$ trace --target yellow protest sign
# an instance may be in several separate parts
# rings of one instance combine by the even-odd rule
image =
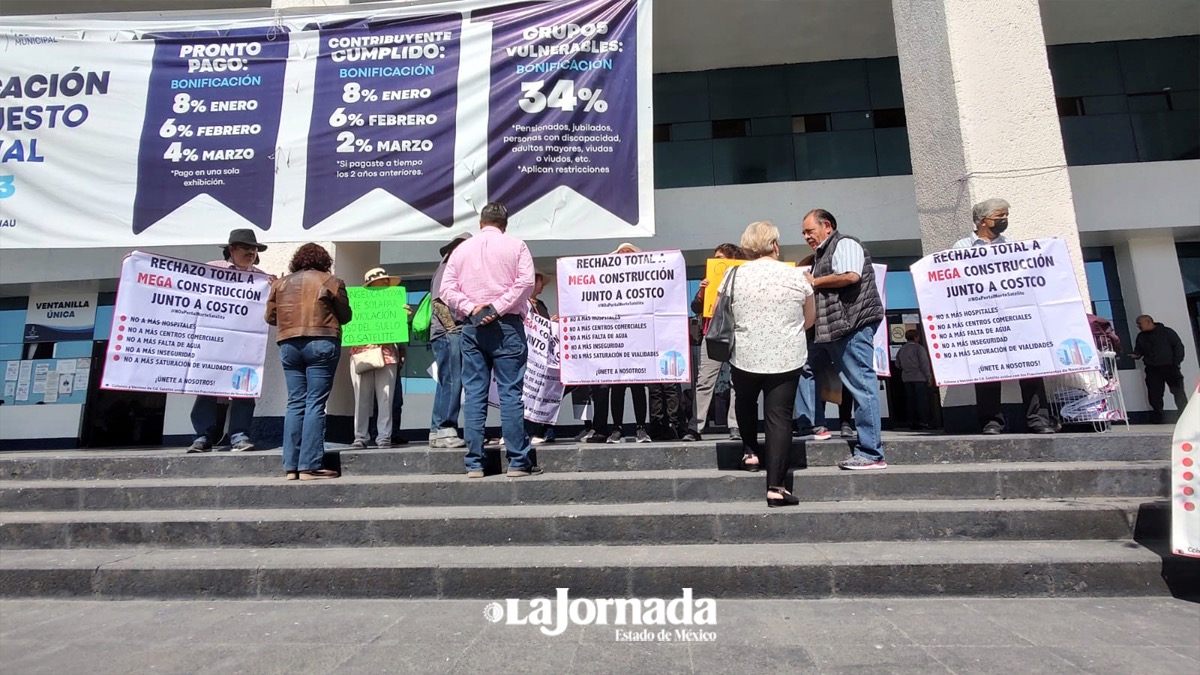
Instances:
[[[707,260],[705,279],[709,282],[705,290],[702,317],[711,318],[715,309],[718,290],[726,272],[730,269],[741,265],[749,261],[721,258],[711,258]],[[795,266],[795,262],[785,262],[789,265]]]

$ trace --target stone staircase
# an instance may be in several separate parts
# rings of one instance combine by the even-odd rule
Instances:
[[[685,585],[700,595],[733,598],[928,596],[1200,595],[1200,564],[1166,554],[1169,434],[1158,430],[1085,435],[977,437],[887,434],[890,469],[879,472],[841,472],[832,466],[846,451],[839,440],[798,444],[793,448],[794,490],[805,502],[797,508],[766,509],[763,475],[738,471],[739,443],[583,445],[559,444],[537,449],[544,476],[513,480],[500,475],[467,481],[458,450],[409,449],[342,451],[334,457],[345,475],[331,482],[284,482],[277,452],[185,456],[181,450],[0,453],[0,596],[127,598],[280,598],[300,596],[394,598],[491,598],[552,596],[556,587],[569,587],[574,597],[675,597]],[[493,453],[490,470],[500,472],[499,453]]]

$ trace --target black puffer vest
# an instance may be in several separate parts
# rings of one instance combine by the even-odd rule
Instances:
[[[817,289],[815,295],[816,305],[815,342],[820,343],[834,342],[865,326],[877,323],[884,319],[885,313],[877,287],[870,254],[864,249],[864,265],[857,283],[835,289]],[[812,274],[814,278],[834,274],[832,261],[839,242],[844,239],[859,241],[834,230],[825,246],[820,248],[814,255]]]

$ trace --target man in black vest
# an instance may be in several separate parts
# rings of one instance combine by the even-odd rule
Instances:
[[[825,209],[814,209],[805,216],[802,227],[805,240],[814,251],[812,271],[807,276],[815,291],[817,315],[812,349],[825,351],[838,369],[844,386],[858,403],[854,415],[858,433],[857,439],[848,440],[853,456],[837,464],[840,468],[850,470],[886,469],[880,433],[880,408],[877,377],[874,370],[874,336],[885,315],[869,254],[857,239],[838,233],[836,218]]]
[[[989,246],[1007,241],[1003,235],[1007,228],[1010,205],[1004,199],[992,198],[974,205],[972,217],[975,227],[975,233],[956,242],[952,248],[969,248],[973,246]],[[1031,433],[1052,434],[1057,431],[1051,419],[1044,382],[1041,377],[1019,379],[1019,385],[1026,414],[1026,426]],[[975,383],[976,410],[983,427],[982,433],[986,435],[998,435],[1006,428],[1006,420],[1001,407],[1001,381]]]

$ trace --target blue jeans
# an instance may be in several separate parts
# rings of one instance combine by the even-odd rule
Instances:
[[[465,415],[464,436],[467,446],[465,461],[467,471],[483,470],[483,448],[488,405],[487,401],[490,382],[494,374],[499,395],[502,432],[510,470],[529,470],[531,466],[529,437],[526,433],[522,397],[527,355],[527,345],[522,318],[507,314],[489,325],[479,327],[464,325],[462,333],[462,380],[465,393]]]
[[[433,403],[430,433],[437,433],[443,429],[453,430],[457,429],[461,408],[461,401],[463,386],[463,376],[462,333],[446,333],[434,340],[432,345],[437,368],[438,380]]]
[[[224,435],[223,429],[218,424],[218,405],[222,398],[210,396],[197,396],[191,412],[191,420],[196,436],[195,440],[215,444],[219,443]],[[249,432],[251,428],[256,402],[255,398],[234,398],[230,400],[227,418],[231,445],[244,440],[250,440]]]
[[[816,427],[825,426],[824,407],[824,402],[819,399],[817,389],[815,373],[810,355],[809,363],[802,366],[797,387],[797,392],[793,415],[797,428],[803,432],[807,432]],[[810,345],[810,349],[814,346]]]
[[[322,469],[325,449],[326,419],[326,404],[329,397],[341,352],[339,340],[327,337],[295,337],[278,344],[288,392],[283,437],[283,461],[285,471],[305,471]]]
[[[878,379],[874,369],[874,337],[879,321],[860,328],[839,340],[821,345],[829,353],[840,372],[840,377],[844,387],[853,397],[856,404],[854,418],[858,433],[857,439],[849,442],[852,453],[874,460],[883,460],[883,452],[880,431],[880,407],[878,395]]]

